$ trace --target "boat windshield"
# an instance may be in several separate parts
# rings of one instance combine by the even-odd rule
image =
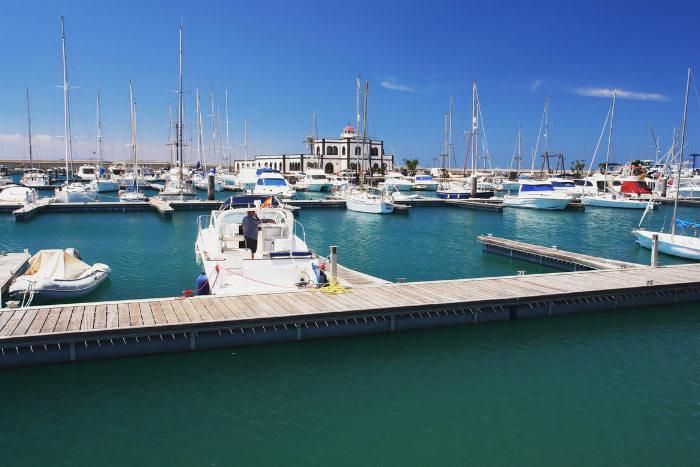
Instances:
[[[315,179],[326,180],[326,176],[324,175],[310,175],[310,178]]]
[[[283,179],[260,178],[259,178],[257,182],[257,185],[273,186],[285,186],[287,182]]]
[[[556,188],[558,187],[561,188],[574,188],[575,186],[574,182],[550,181],[551,185]]]
[[[537,191],[541,192],[548,191],[555,191],[552,185],[548,184],[536,185],[528,184],[524,184],[520,187],[521,192],[533,192]]]
[[[430,176],[416,176],[416,181],[433,181],[433,178]]]

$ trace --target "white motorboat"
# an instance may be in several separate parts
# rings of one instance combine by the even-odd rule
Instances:
[[[256,184],[258,176],[257,169],[253,167],[245,167],[240,169],[236,182],[236,186],[243,191],[253,190]]]
[[[307,169],[307,170],[303,178],[296,183],[295,188],[300,191],[323,192],[327,192],[331,191],[332,185],[325,173],[323,169],[313,169]]]
[[[565,208],[573,198],[569,195],[561,192],[557,192],[549,182],[543,181],[522,181],[519,192],[517,196],[504,195],[503,200],[503,206],[543,210],[561,210]]]
[[[628,198],[622,195],[612,192],[606,192],[597,194],[586,195],[580,196],[581,203],[586,206],[631,209],[646,209],[648,204],[648,200]],[[651,209],[656,209],[656,204],[652,202]]]
[[[198,189],[204,191],[208,191],[208,178],[209,174],[214,174],[214,192],[221,192],[224,190],[225,182],[220,178],[219,174],[214,171],[210,171],[212,172],[207,172],[203,173],[196,185]]]
[[[117,162],[111,165],[108,170],[111,173],[116,177],[123,177],[125,176],[127,172],[127,168],[123,161],[117,161]]]
[[[31,203],[36,202],[39,198],[36,190],[26,187],[18,187],[8,187],[0,191],[0,202],[17,203]]]
[[[580,196],[579,190],[573,180],[565,178],[553,177],[548,179],[555,191],[561,192],[573,196],[571,197],[576,197]]]
[[[197,193],[196,189],[190,180],[172,180],[167,182],[165,188],[159,193],[158,197],[167,201],[187,201],[199,199]]]
[[[80,166],[76,175],[79,180],[84,181],[90,181],[95,179],[97,175],[98,170],[96,166],[92,165],[86,165],[88,164]]]
[[[31,303],[43,303],[56,300],[67,300],[83,296],[93,291],[105,280],[111,275],[111,269],[105,264],[97,263],[91,266],[81,261],[79,253],[73,249],[64,250],[57,249],[53,250],[41,250],[29,260],[29,269],[15,280],[9,289],[10,299],[19,300],[22,306],[27,306]]]
[[[446,199],[492,198],[496,193],[492,190],[486,190],[477,187],[476,195],[472,196],[471,188],[462,182],[458,181],[447,181],[440,184],[436,193],[439,198]]]
[[[382,195],[371,194],[367,190],[359,189],[353,186],[345,185],[339,190],[338,195],[342,198],[346,200],[346,206],[349,211],[378,214],[385,214],[393,212],[394,204],[393,199]]]
[[[350,179],[346,177],[338,175],[334,175],[329,177],[329,180],[332,186],[331,187],[331,191],[337,191],[341,186],[346,185],[350,183]]]
[[[49,181],[48,177],[44,171],[39,169],[27,169],[23,174],[20,184],[23,186],[31,188],[47,186],[49,185]]]
[[[377,192],[386,198],[391,198],[394,202],[398,202],[414,200],[421,197],[417,194],[413,195],[404,194],[395,186],[386,186],[382,189],[376,189]]]
[[[238,196],[227,199],[219,210],[212,212],[210,216],[200,216],[195,251],[198,263],[203,264],[211,295],[230,295],[259,293],[301,291],[313,289],[326,282],[321,267],[323,260],[306,245],[304,228],[295,220],[292,212],[282,206],[278,199],[258,196]],[[257,252],[252,252],[246,247],[241,224],[248,211],[254,211],[261,222],[258,231]],[[301,238],[297,233],[301,227]]]
[[[414,186],[413,184],[412,190],[427,191],[435,191],[438,189],[439,183],[432,178],[432,176],[425,174],[419,174],[415,176]]]
[[[385,177],[384,181],[378,183],[377,187],[381,189],[387,186],[396,186],[399,190],[404,191],[409,191],[413,188],[415,184],[400,173],[396,172],[388,172]]]
[[[252,193],[255,195],[263,195],[274,196],[287,199],[292,199],[296,197],[296,192],[287,182],[279,171],[272,169],[258,169],[259,175]]]

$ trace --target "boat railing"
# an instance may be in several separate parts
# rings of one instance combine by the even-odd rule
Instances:
[[[210,215],[201,215],[197,217],[198,232],[198,236],[203,228],[208,228],[210,221]]]
[[[305,236],[305,230],[303,226],[299,221],[295,220],[294,221],[294,235],[297,236],[296,229],[297,231],[296,226],[298,225],[301,227],[302,231],[303,238],[304,243],[306,243]]]

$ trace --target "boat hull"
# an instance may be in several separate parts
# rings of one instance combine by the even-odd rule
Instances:
[[[637,231],[636,233],[640,246],[648,249],[652,249],[653,240],[652,235],[659,234],[659,242],[658,246],[659,252],[670,255],[680,257],[696,260],[700,260],[700,238],[696,237],[689,237],[682,235],[672,235],[667,233],[663,233],[646,231]]]
[[[613,199],[591,196],[592,197],[582,196],[581,199],[581,203],[586,206],[607,207],[612,208],[635,209],[647,209],[648,201],[624,199]],[[652,205],[652,209],[657,206]]]
[[[98,263],[88,270],[88,273],[77,279],[44,279],[37,281],[31,281],[21,276],[12,284],[9,290],[10,299],[21,299],[25,294],[33,292],[35,297],[31,300],[33,304],[42,303],[58,300],[68,300],[81,297],[88,294],[94,290],[111,275],[111,270],[108,266]]]
[[[545,210],[563,210],[568,205],[572,198],[527,198],[519,196],[509,196],[507,195],[503,197],[503,206],[528,209]]]
[[[380,214],[387,214],[393,212],[393,204],[385,201],[376,202],[373,200],[361,200],[346,198],[346,206],[348,210],[358,212]]]

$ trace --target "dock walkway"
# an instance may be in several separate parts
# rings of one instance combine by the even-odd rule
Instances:
[[[393,284],[389,283],[371,284],[355,288],[352,293],[328,295],[318,291],[286,292],[255,295],[191,297],[187,299],[169,298],[26,308],[0,312],[0,367],[30,365],[287,342],[324,338],[533,318],[626,308],[700,301],[700,264],[649,268],[632,268],[519,276]]]
[[[489,236],[478,236],[476,240],[482,243],[484,251],[540,264],[570,271],[636,268],[643,268],[647,266],[634,263],[614,260],[586,255],[560,250],[555,247],[549,248],[496,237]]]

